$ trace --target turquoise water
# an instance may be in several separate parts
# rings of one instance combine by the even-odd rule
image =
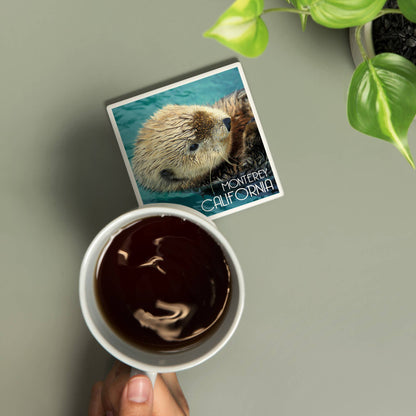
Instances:
[[[112,109],[113,114],[130,163],[134,150],[134,146],[138,132],[147,119],[153,115],[156,111],[168,104],[189,105],[195,104],[200,105],[212,105],[221,98],[244,87],[238,68],[232,68],[225,71],[214,74],[180,86],[175,87],[148,97],[139,99]],[[204,198],[201,194],[194,191],[189,192],[185,191],[164,193],[152,192],[143,188],[137,183],[140,194],[144,204],[160,202],[178,203],[191,207],[202,212],[201,203]],[[219,207],[212,212],[203,214],[212,215],[250,202],[246,200],[241,202],[237,201],[230,205]]]

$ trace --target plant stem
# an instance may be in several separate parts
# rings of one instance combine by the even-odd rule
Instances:
[[[400,9],[382,9],[379,13],[375,18],[376,19],[384,15],[389,14],[403,14]]]
[[[284,12],[297,14],[302,15],[309,15],[311,14],[309,10],[305,9],[304,10],[300,10],[295,8],[271,8],[269,9],[265,9],[262,14],[264,14],[272,12]],[[379,12],[379,14],[374,18],[376,19],[384,15],[389,14],[402,14],[402,12],[398,9],[384,9]]]
[[[302,15],[310,15],[310,14],[309,10],[301,10],[294,8],[271,8],[269,9],[263,10],[263,14],[269,13],[272,12],[284,12],[297,14]]]
[[[364,61],[368,61],[369,58],[365,49],[362,43],[361,36],[361,31],[363,27],[363,25],[362,25],[355,27],[355,39],[359,48],[361,55]]]

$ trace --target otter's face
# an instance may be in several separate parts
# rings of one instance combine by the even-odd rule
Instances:
[[[206,107],[196,107],[190,120],[189,127],[192,133],[189,137],[186,143],[187,147],[186,152],[191,158],[198,154],[203,155],[207,158],[216,158],[220,156],[226,157],[228,154],[228,146],[230,142],[231,118],[226,114],[219,110]]]
[[[133,167],[138,180],[145,186],[154,190],[170,191],[194,187],[213,170],[226,160],[231,149],[231,118],[221,110],[203,106],[186,106],[168,105],[155,113],[153,117],[146,122],[140,132],[136,145],[133,161]]]

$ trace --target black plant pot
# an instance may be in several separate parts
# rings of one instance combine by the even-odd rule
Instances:
[[[402,14],[387,14],[365,25],[361,32],[361,40],[370,58],[378,54],[385,52],[389,52],[398,54],[406,58],[416,65],[416,24],[407,20]],[[363,61],[355,38],[355,28],[350,28],[350,44],[353,61],[357,65]],[[397,0],[390,0],[385,3],[385,8],[397,8]]]

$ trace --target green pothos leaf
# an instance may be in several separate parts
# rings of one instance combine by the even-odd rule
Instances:
[[[409,20],[413,22],[416,22],[416,0],[398,0],[398,5],[401,11],[405,17]]]
[[[331,28],[344,28],[361,25],[374,19],[384,6],[385,0],[296,0],[295,7],[299,9],[308,10],[313,20],[319,24]]]
[[[385,140],[391,143],[397,148],[414,169],[415,165],[409,149],[407,135],[410,125],[416,114],[416,65],[399,55],[390,53],[383,53],[361,63],[356,69],[352,78],[348,94],[348,118],[351,125],[360,132]]]
[[[204,34],[204,36],[213,38],[229,48],[247,57],[255,57],[264,52],[268,42],[268,31],[264,22],[260,17],[264,8],[263,0],[236,0],[219,18],[215,24],[208,30]]]

